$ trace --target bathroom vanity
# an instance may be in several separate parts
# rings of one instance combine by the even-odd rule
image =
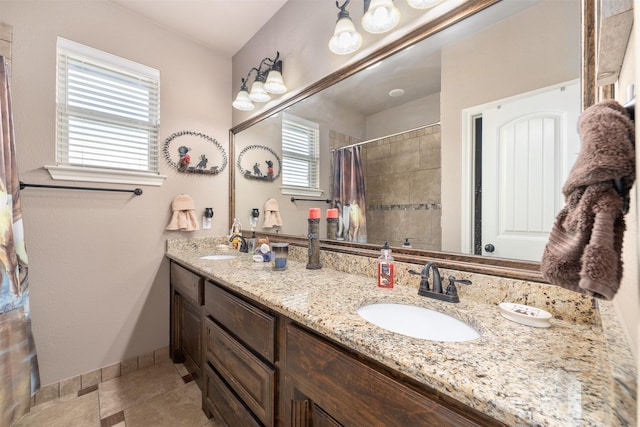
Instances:
[[[187,367],[202,378],[203,410],[209,415],[230,425],[443,425],[462,426],[487,425],[633,425],[635,421],[635,367],[610,305],[603,302],[590,320],[585,312],[567,320],[553,319],[551,328],[533,328],[511,322],[500,315],[496,304],[479,301],[468,292],[461,292],[458,305],[417,296],[417,286],[399,284],[393,289],[377,289],[374,278],[324,267],[320,270],[307,270],[303,261],[304,248],[292,248],[287,271],[273,271],[270,264],[254,263],[247,254],[233,252],[234,258],[219,260],[200,259],[215,252],[215,245],[208,246],[199,242],[170,243],[166,254],[171,260],[172,294],[177,288],[178,272],[188,271],[202,287],[202,305],[191,304],[200,314],[201,362]],[[355,312],[361,306],[377,302],[391,302],[416,305],[439,311],[469,323],[481,333],[481,337],[472,341],[447,343],[417,339],[387,331],[365,321]],[[177,304],[172,303],[172,356],[186,353],[184,340],[175,324]],[[472,278],[479,294],[491,294],[492,277],[479,275]],[[556,303],[561,297],[552,286],[535,284]],[[175,343],[183,342],[181,351],[173,351]],[[400,273],[410,266],[396,263]]]

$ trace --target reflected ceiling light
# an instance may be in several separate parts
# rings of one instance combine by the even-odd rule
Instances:
[[[361,22],[362,26],[367,32],[376,34],[380,33],[384,33],[391,30],[398,24],[400,17],[400,12],[395,6],[392,0],[364,0],[364,15]]]
[[[348,12],[346,8],[350,1],[351,0],[346,0],[344,4],[340,7],[338,1],[336,1],[336,6],[340,10],[338,14],[338,19],[335,27],[333,36],[329,39],[329,48],[334,54],[344,55],[352,53],[358,50],[362,45],[363,40],[362,35],[357,32]]]
[[[425,9],[433,7],[437,5],[443,1],[444,0],[407,0],[407,2],[412,8],[421,9]]]
[[[261,61],[258,67],[251,68],[247,74],[246,78],[242,78],[242,84],[239,92],[232,104],[234,108],[244,111],[252,111],[255,107],[254,102],[268,102],[271,98],[270,94],[274,94],[279,95],[285,93],[287,90],[282,77],[282,62],[279,58],[279,51],[274,59],[265,58]],[[247,83],[252,72],[256,73],[250,92],[247,87]]]

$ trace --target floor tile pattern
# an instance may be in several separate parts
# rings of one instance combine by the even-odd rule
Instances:
[[[71,394],[33,407],[31,412],[14,423],[11,427],[65,427],[69,426],[77,427],[219,427],[213,420],[208,420],[201,408],[201,392],[183,365],[167,361],[126,374],[81,390],[76,394]]]

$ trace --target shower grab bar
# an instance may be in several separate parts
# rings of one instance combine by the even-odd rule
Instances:
[[[44,188],[64,189],[77,190],[99,191],[120,192],[128,192],[132,193],[137,196],[144,194],[141,188],[136,188],[132,190],[124,189],[101,188],[99,187],[88,187],[66,186],[55,185],[37,184],[30,184],[20,181],[20,188],[21,190],[27,187]]]
[[[300,198],[296,198],[292,196],[290,200],[293,204],[294,203],[297,201],[301,201],[320,202],[331,203],[331,200],[329,199],[314,199]]]

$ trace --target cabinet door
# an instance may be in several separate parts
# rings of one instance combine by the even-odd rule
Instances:
[[[434,393],[434,398],[430,398],[405,385],[394,380],[343,351],[339,348],[306,332],[290,323],[286,330],[285,406],[284,417],[294,415],[299,401],[309,400],[309,414],[296,420],[285,421],[285,425],[314,426],[318,423],[325,425],[410,426],[447,426],[456,427],[481,425],[474,422],[435,400],[443,398]],[[497,421],[488,424],[500,425]]]
[[[177,291],[196,305],[203,305],[204,293],[203,286],[204,280],[199,276],[175,263],[171,263],[170,276],[171,283]]]
[[[336,420],[327,412],[316,404],[309,398],[303,395],[297,390],[293,393],[297,396],[291,400],[291,427],[343,427],[343,425]]]
[[[185,359],[184,364],[198,384],[202,385],[201,377],[202,339],[202,332],[201,325],[202,325],[200,308],[195,306],[187,301],[183,299],[182,310],[181,333],[182,342],[181,345]]]

